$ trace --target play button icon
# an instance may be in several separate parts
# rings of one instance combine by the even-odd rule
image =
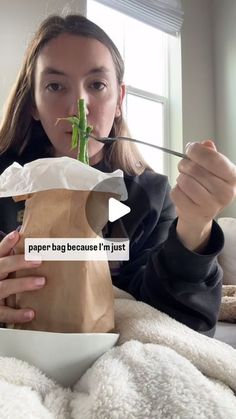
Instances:
[[[114,227],[118,229],[117,225],[120,225],[120,219],[123,226],[122,221],[127,217],[128,219],[132,207],[131,208],[123,202],[128,201],[128,194],[126,184],[123,176],[114,176],[97,183],[96,185],[88,194],[86,201],[85,213],[88,224],[94,233],[95,233],[101,237],[103,237],[107,230]],[[118,237],[126,237],[124,236],[115,236]]]
[[[146,182],[142,186],[140,181],[136,182],[136,177],[129,176],[125,177],[125,182],[126,194],[123,193],[124,177],[120,177],[113,177],[100,181],[88,194],[86,200],[85,213],[88,225],[94,233],[102,238],[107,237],[123,238],[133,234],[134,220],[142,220],[139,231],[141,235],[144,228],[144,214],[146,214],[153,209],[153,203],[152,205],[146,190]],[[120,183],[120,193],[116,193]]]
[[[113,222],[127,214],[131,211],[130,207],[113,198],[109,198],[108,205],[108,218],[110,222]]]

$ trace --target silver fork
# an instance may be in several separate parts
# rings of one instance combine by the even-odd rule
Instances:
[[[112,142],[123,140],[146,145],[160,150],[167,153],[177,156],[182,158],[189,159],[186,154],[181,153],[167,148],[156,145],[139,140],[127,137],[120,136],[116,137],[97,137],[91,134],[88,135],[88,136],[93,139],[100,142],[104,143],[114,143]]]

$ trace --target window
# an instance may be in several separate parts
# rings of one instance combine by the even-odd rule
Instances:
[[[118,48],[125,62],[125,72],[124,81],[127,87],[126,103],[124,107],[125,115],[131,134],[135,138],[146,141],[153,144],[168,146],[168,52],[168,39],[170,35],[123,14],[94,0],[88,0],[87,5],[87,17],[104,29],[114,42]],[[162,152],[150,147],[142,145],[138,145],[142,154],[150,166],[159,173],[167,172],[167,158]]]

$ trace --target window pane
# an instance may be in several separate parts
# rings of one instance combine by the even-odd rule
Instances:
[[[127,16],[94,0],[88,0],[87,5],[87,17],[96,23],[105,30],[118,48],[125,62],[125,75],[124,80],[127,85],[145,91],[166,97],[167,91],[167,66],[166,62],[167,52],[167,35],[166,34]],[[126,118],[133,137],[160,145],[164,144],[164,131],[163,104],[156,101],[128,93],[126,104]],[[163,173],[164,169],[164,157],[162,152],[149,147],[140,145],[139,148],[143,156],[151,167],[158,172]],[[147,121],[153,121],[148,124]]]
[[[127,17],[125,23],[125,65],[126,69],[125,76],[125,84],[163,96],[165,95],[165,85],[164,78],[165,60],[166,56],[165,51],[165,34],[143,23],[131,18]]]
[[[163,145],[163,105],[160,103],[128,93],[127,98],[127,122],[132,136],[137,139],[145,141],[152,144]],[[163,152],[160,151],[148,146],[142,145],[138,145],[139,150],[149,165],[156,171],[163,174]]]
[[[101,27],[109,36],[115,44],[124,59],[123,53],[124,51],[124,18],[125,16],[121,13],[113,9],[103,5],[93,0],[88,0],[87,5],[87,14],[88,18]]]
[[[120,52],[125,62],[125,73],[124,80],[126,84],[144,90],[163,96],[166,96],[166,82],[165,78],[166,72],[166,45],[167,35],[161,31],[123,14],[113,9],[103,5],[93,0],[88,0],[87,7],[88,18],[92,20],[104,29],[116,45]]]

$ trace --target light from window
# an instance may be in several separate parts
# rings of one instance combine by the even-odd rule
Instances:
[[[161,103],[150,100],[131,94],[127,95],[127,107],[128,123],[132,137],[153,144],[158,143],[160,146],[163,142],[163,112]],[[154,168],[157,172],[162,173],[163,171],[163,153],[148,146],[142,145],[137,145],[140,151],[150,166]]]
[[[87,17],[103,28],[117,46],[125,62],[125,70],[124,81],[127,86],[127,94],[125,110],[125,115],[132,137],[154,144],[163,145],[167,143],[167,133],[165,132],[166,122],[165,124],[168,85],[167,84],[167,37],[168,35],[141,22],[127,16],[94,0],[88,0],[87,5]],[[160,173],[164,173],[164,157],[163,153],[150,147],[139,145],[138,147],[149,165],[156,171]]]

